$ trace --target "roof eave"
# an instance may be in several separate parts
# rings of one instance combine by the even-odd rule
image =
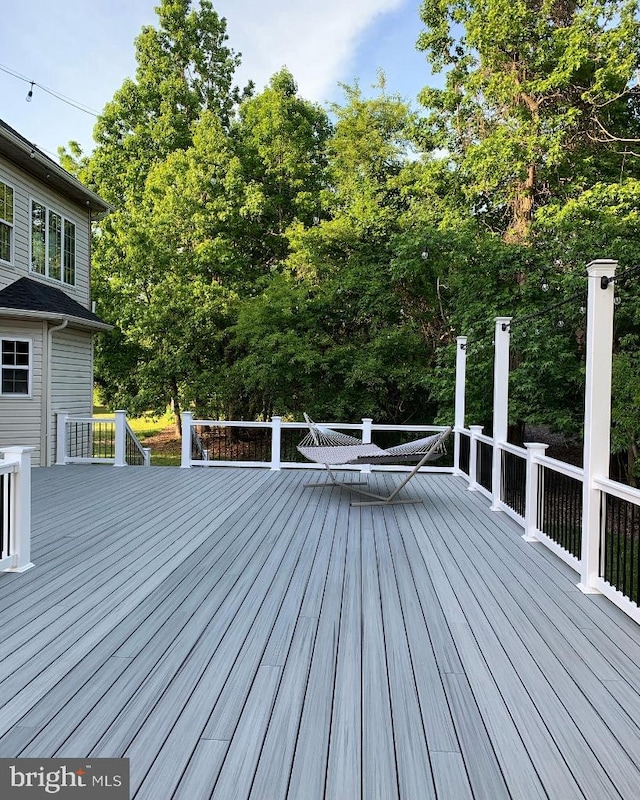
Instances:
[[[33,144],[29,142],[0,120],[0,153],[30,174],[63,194],[80,205],[83,205],[89,209],[94,219],[102,218],[113,210],[103,199],[83,185],[80,181],[43,153]]]
[[[63,313],[28,310],[0,307],[0,318],[5,318],[35,320],[42,320],[58,322],[66,322],[75,327],[97,332],[114,330],[114,326],[104,322],[91,320]]]

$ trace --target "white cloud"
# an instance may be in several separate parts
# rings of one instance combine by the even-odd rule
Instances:
[[[379,15],[400,9],[407,0],[325,0],[319,4],[316,0],[299,0],[295,4],[285,0],[266,2],[262,0],[221,0],[213,4],[220,15],[226,17],[230,45],[242,54],[243,67],[239,73],[240,80],[254,79],[260,89],[285,64],[297,80],[301,94],[308,99],[322,102],[334,94],[336,85],[343,77],[360,39],[368,27]]]

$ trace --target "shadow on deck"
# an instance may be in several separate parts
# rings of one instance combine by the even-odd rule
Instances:
[[[129,757],[133,798],[149,800],[253,799],[425,800],[572,798],[634,800],[640,795],[640,629],[605,598],[580,594],[575,573],[542,546],[525,543],[509,517],[489,511],[488,502],[448,475],[418,475],[405,491],[423,496],[425,504],[351,509],[346,495],[335,488],[305,489],[310,472],[237,469],[121,469],[73,466],[33,471],[33,569],[21,575],[0,574],[0,757]],[[370,481],[392,485],[401,477],[376,473]]]

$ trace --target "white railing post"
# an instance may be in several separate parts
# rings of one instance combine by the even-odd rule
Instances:
[[[127,426],[126,411],[122,410],[117,410],[114,415],[115,419],[115,455],[114,466],[119,467],[127,466],[126,457],[126,432]]]
[[[14,558],[13,565],[5,571],[22,573],[34,566],[30,559],[31,515],[31,452],[36,448],[30,447],[14,447],[0,448],[5,463],[14,463],[18,465],[18,471],[12,475],[12,497],[9,502],[12,507],[12,523],[11,528],[10,551]]]
[[[181,468],[189,468],[192,466],[191,449],[193,415],[192,412],[184,411],[181,415],[181,434],[182,438],[181,443]]]
[[[508,429],[508,401],[509,373],[510,317],[496,317],[495,322],[494,388],[493,403],[493,447],[492,470],[492,501],[491,510],[496,511],[500,510],[501,493],[502,453],[499,444],[507,441]]]
[[[469,474],[469,483],[467,487],[469,491],[476,491],[479,485],[477,479],[477,465],[478,461],[477,457],[478,451],[478,443],[477,436],[483,432],[483,426],[473,425],[469,426],[470,434]]]
[[[372,444],[372,430],[373,418],[362,418],[362,444]],[[371,464],[362,464],[359,470],[363,473],[371,473]]]
[[[151,448],[147,447],[143,447],[143,465],[146,466],[150,466],[151,464]]]
[[[587,265],[588,278],[587,327],[586,346],[586,380],[585,393],[583,510],[580,589],[586,593],[599,593],[593,584],[600,571],[600,555],[601,521],[600,513],[601,493],[594,483],[596,477],[609,478],[611,407],[611,387],[614,303],[614,284],[606,279],[614,276],[618,262],[611,260],[596,260]]]
[[[466,360],[467,336],[460,336],[456,338],[456,369],[455,392],[454,435],[454,475],[462,475],[459,465],[460,459],[460,435],[459,430],[464,429],[465,423],[466,372]]]
[[[66,432],[69,415],[65,413],[57,413],[56,434],[56,465],[63,465],[67,463],[66,444]]]
[[[271,446],[271,470],[281,470],[281,443],[282,417],[276,415],[271,418],[272,441]]]
[[[373,418],[362,418],[362,444],[371,444],[372,440],[372,428]]]
[[[538,521],[539,471],[539,466],[535,461],[535,457],[544,455],[548,445],[539,443],[524,443],[527,450],[526,471],[525,508],[525,531],[522,538],[529,542],[534,542],[538,541],[536,533],[539,528]]]

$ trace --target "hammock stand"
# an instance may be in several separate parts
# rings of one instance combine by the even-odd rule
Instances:
[[[435,460],[446,453],[445,442],[451,431],[450,427],[436,434],[388,449],[383,449],[374,444],[363,444],[361,440],[354,437],[316,424],[305,414],[305,419],[309,427],[309,432],[297,446],[298,451],[309,460],[322,464],[326,467],[332,484],[371,498],[373,500],[350,502],[352,506],[384,505],[402,503],[420,503],[423,499],[396,499],[397,494],[411,479],[425,463]],[[415,463],[415,467],[388,497],[357,488],[367,482],[341,482],[337,480],[330,465],[375,464],[396,464],[400,462]],[[308,487],[329,485],[324,483],[306,483]]]

